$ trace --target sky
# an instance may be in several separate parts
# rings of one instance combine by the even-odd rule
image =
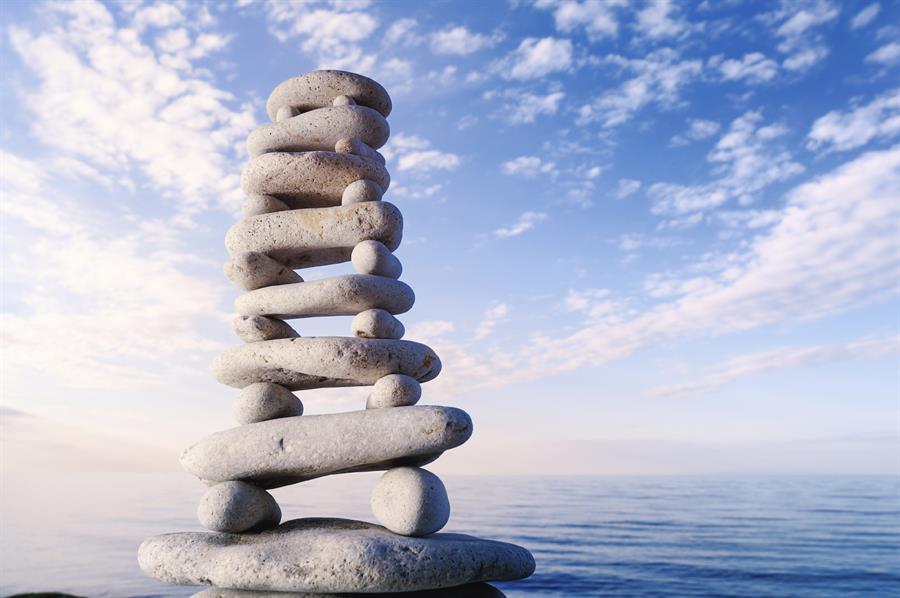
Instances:
[[[416,291],[416,306],[402,317],[409,338],[432,345],[444,362],[441,377],[425,385],[422,402],[462,407],[475,419],[474,438],[433,465],[435,473],[512,474],[887,474],[900,472],[898,295],[900,240],[900,5],[897,1],[673,2],[554,0],[437,3],[345,1],[79,2],[5,2],[0,10],[0,177],[2,181],[1,462],[4,470],[176,469],[179,451],[208,433],[233,426],[230,404],[236,392],[213,381],[209,366],[219,352],[238,343],[229,325],[237,292],[222,275],[225,232],[239,217],[246,134],[266,122],[265,99],[279,81],[319,68],[347,69],[378,79],[392,95],[391,139],[383,149],[393,180],[385,198],[404,211],[403,278]],[[299,392],[310,414],[363,408],[365,388]],[[350,317],[293,321],[301,335],[349,335]],[[351,271],[346,264],[302,272],[308,280]]]

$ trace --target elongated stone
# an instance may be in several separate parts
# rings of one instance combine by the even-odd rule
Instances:
[[[276,261],[265,254],[253,251],[247,251],[236,255],[224,265],[224,272],[231,282],[241,289],[248,291],[272,285],[279,285],[303,282],[303,278],[291,269]]]
[[[286,152],[333,151],[337,142],[348,137],[358,139],[373,149],[383,146],[389,135],[389,127],[383,116],[376,111],[364,106],[347,105],[325,107],[300,114],[289,119],[260,127],[251,132],[247,139],[248,152],[252,158],[268,152]]]
[[[182,467],[203,480],[218,482],[232,480],[246,481],[265,488],[274,488],[337,473],[385,470],[404,465],[420,465],[431,461],[443,452],[463,444],[472,434],[471,420],[466,413],[456,408],[433,406],[416,406],[391,409],[380,409],[276,419],[237,427],[210,435],[184,451],[181,457]]]
[[[235,333],[244,343],[253,343],[278,339],[288,339],[300,336],[291,326],[282,320],[260,316],[236,316],[232,321],[232,326]]]
[[[291,268],[299,268],[343,262],[350,259],[354,247],[360,242],[366,240],[377,240],[391,250],[398,248],[402,238],[403,219],[397,207],[387,202],[368,202],[352,205],[278,212],[246,218],[231,227],[226,236],[226,247],[232,256],[251,251],[262,253]]]
[[[281,510],[274,498],[266,491],[253,485],[237,481],[227,481],[208,488],[198,505],[198,517],[202,525],[208,529],[219,532],[238,533],[250,530],[259,530],[277,526],[281,519]]]
[[[375,161],[352,154],[326,151],[313,151],[302,153],[288,153],[276,152],[263,154],[251,160],[244,169],[241,180],[242,189],[247,196],[272,195],[293,209],[340,205],[343,191],[351,182],[362,179],[374,180],[384,192],[389,188],[390,178],[386,168]]]
[[[480,581],[507,581],[526,577],[534,571],[534,559],[526,549],[511,544],[479,539],[463,534],[440,533],[424,538],[411,538],[395,535],[379,526],[362,522],[337,519],[300,519],[287,522],[272,530],[249,536],[192,532],[160,535],[146,540],[139,549],[139,563],[144,572],[163,581],[182,584],[210,584],[238,589],[299,592],[400,592],[447,588]]]
[[[355,315],[366,310],[381,309],[393,314],[403,313],[412,308],[415,298],[412,289],[403,282],[379,276],[359,275],[345,275],[335,277],[293,284],[265,287],[239,295],[235,303],[236,312],[243,315],[263,315],[285,319],[305,317]]]
[[[336,594],[332,593],[281,592],[244,590],[210,587],[192,596],[192,598],[505,598],[505,594],[498,589],[487,584],[479,583],[442,589],[411,592],[398,592],[373,594],[347,593]]]
[[[256,382],[271,382],[295,391],[316,388],[370,385],[388,374],[403,374],[414,378],[421,383],[435,378],[440,373],[441,363],[434,351],[425,345],[411,341],[338,337],[302,337],[250,343],[227,350],[218,357],[213,367],[218,382],[240,389]]]
[[[386,117],[391,113],[391,100],[383,86],[368,77],[344,71],[334,70],[320,70],[289,79],[278,85],[269,96],[266,107],[269,118],[274,121],[280,108],[284,106],[290,106],[302,112],[330,105],[336,97],[343,95],[353,98],[358,105],[368,106]]]

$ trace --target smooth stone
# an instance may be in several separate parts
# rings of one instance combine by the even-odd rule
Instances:
[[[239,424],[247,424],[287,417],[299,416],[303,414],[303,404],[291,391],[280,385],[269,383],[256,383],[243,388],[233,402],[233,413],[236,420]]]
[[[389,137],[389,126],[383,116],[376,111],[364,106],[347,105],[345,106],[330,106],[303,113],[283,121],[262,126],[252,131],[247,138],[247,145],[249,156],[254,157],[271,152],[289,152],[332,151],[338,141],[344,138],[356,138],[375,149],[383,146]]]
[[[392,250],[398,247],[402,238],[403,221],[399,208],[388,202],[367,203],[325,208],[315,208],[265,214],[247,218],[233,225],[226,234],[226,247],[232,256],[251,251],[263,253],[290,268],[299,268],[345,262],[351,258],[353,248],[363,240],[377,240]]]
[[[405,332],[405,328],[402,323],[389,312],[382,309],[371,309],[359,313],[354,318],[351,325],[352,333],[357,337],[365,338],[398,339],[402,338]]]
[[[368,180],[359,180],[353,182],[347,186],[342,195],[341,204],[345,206],[359,203],[380,201],[383,195],[383,191],[376,182]]]
[[[399,374],[392,374],[380,378],[373,386],[366,405],[366,409],[373,409],[399,407],[415,405],[421,397],[421,386],[418,381],[411,377]]]
[[[235,302],[235,310],[242,315],[261,315],[283,319],[326,316],[350,316],[374,308],[382,309],[394,314],[404,313],[413,307],[415,297],[412,289],[403,282],[384,277],[352,274],[293,284],[266,287],[247,292],[239,296]]]
[[[340,153],[350,153],[365,158],[375,160],[383,166],[385,163],[385,159],[382,154],[369,146],[358,139],[352,138],[343,138],[335,142],[334,151]]]
[[[290,106],[305,111],[331,105],[334,99],[342,95],[353,98],[356,104],[370,107],[386,117],[391,113],[391,99],[383,86],[368,77],[344,71],[334,70],[322,70],[312,72],[286,80],[278,85],[269,96],[266,106],[267,114],[274,121],[281,106]]]
[[[356,244],[351,253],[351,262],[355,270],[360,274],[380,276],[398,279],[402,273],[402,265],[398,258],[382,243],[376,240],[366,240]]]
[[[332,106],[341,106],[356,105],[355,100],[351,97],[346,95],[342,95],[337,97],[332,100]]]
[[[252,343],[280,339],[286,339],[299,337],[298,333],[288,324],[281,320],[260,316],[239,316],[232,319],[232,326],[235,333],[244,343]]]
[[[281,211],[290,210],[288,206],[276,198],[270,196],[260,195],[251,197],[247,197],[242,206],[242,213],[245,218],[258,215]]]
[[[417,467],[397,467],[389,470],[382,475],[373,491],[371,498],[371,509],[377,521],[390,531],[405,536],[425,536],[436,532],[443,528],[449,520],[451,507],[445,486],[437,476],[427,470]]]
[[[208,529],[218,532],[237,533],[253,530],[260,530],[277,526],[281,519],[281,510],[274,498],[263,489],[241,481],[228,481],[211,486],[201,499],[198,509],[198,517],[202,525]]]
[[[423,538],[401,537],[373,524],[339,519],[300,519],[287,522],[276,528],[253,535],[231,535],[200,532],[186,532],[156,536],[145,541],[139,549],[139,564],[144,572],[162,581],[187,585],[208,584],[239,589],[325,593],[356,592],[400,592],[447,588],[480,581],[509,581],[529,576],[534,571],[535,561],[526,549],[507,543],[485,540],[462,534],[442,533]]]
[[[192,596],[192,598],[505,598],[505,594],[496,588],[487,584],[479,583],[442,589],[411,592],[367,593],[342,593],[338,594],[330,593],[286,592],[243,590],[210,587]]]
[[[349,337],[301,337],[254,342],[226,350],[218,357],[213,367],[215,377],[220,383],[239,388],[258,382],[269,382],[280,384],[293,391],[318,388],[371,385],[388,374],[405,374],[423,383],[439,375],[441,367],[440,360],[433,350],[425,345],[408,340],[365,339]]]
[[[244,194],[251,197],[262,195],[274,196],[292,209],[297,209],[340,205],[344,189],[353,181],[364,179],[375,181],[383,191],[387,191],[391,179],[384,165],[353,154],[328,151],[312,151],[301,153],[274,152],[263,154],[249,161],[242,173],[241,184]]]
[[[226,262],[224,266],[224,272],[231,282],[243,290],[248,291],[272,285],[289,284],[303,282],[303,278],[292,269],[287,267],[263,253],[251,251],[236,254],[233,259]]]
[[[293,117],[300,113],[299,110],[291,106],[282,106],[278,111],[275,118],[275,122],[281,122],[288,119]]]
[[[455,408],[434,406],[414,406],[392,409],[379,409],[276,419],[242,426],[215,433],[201,440],[184,451],[180,459],[183,467],[202,480],[213,482],[233,480],[246,481],[265,488],[275,488],[338,473],[385,470],[403,465],[420,465],[434,460],[443,452],[463,444],[472,434],[471,418],[463,411]]]

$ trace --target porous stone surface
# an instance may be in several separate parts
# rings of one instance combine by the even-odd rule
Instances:
[[[402,323],[389,312],[382,309],[370,309],[357,314],[354,318],[351,325],[352,332],[356,337],[367,338],[398,339],[402,338],[405,332],[405,328]]]
[[[256,196],[246,198],[242,206],[242,213],[244,217],[249,217],[257,215],[287,210],[291,208],[276,198],[270,196],[260,195]]]
[[[291,269],[271,258],[265,254],[253,251],[237,253],[233,258],[225,263],[224,272],[231,282],[240,288],[248,291],[267,286],[303,282],[303,278]]]
[[[370,107],[386,117],[391,113],[391,100],[383,86],[371,79],[359,74],[336,70],[320,70],[291,78],[279,84],[268,97],[266,108],[269,118],[274,121],[280,108],[284,106],[290,106],[302,112],[331,105],[336,97],[343,95],[353,98],[356,104]]]
[[[402,266],[400,262],[387,246],[376,240],[369,239],[360,242],[353,249],[351,255],[351,262],[355,270],[360,274],[367,274],[398,279],[402,273]]]
[[[237,336],[246,343],[253,343],[278,339],[296,338],[300,335],[287,323],[278,319],[261,316],[247,316],[239,315],[232,319],[232,328]]]
[[[359,180],[351,183],[347,186],[342,194],[341,204],[345,206],[360,203],[380,201],[383,195],[383,190],[376,182],[369,180]]]
[[[248,136],[247,145],[250,156],[255,157],[268,152],[302,152],[322,150],[333,151],[338,140],[349,138],[357,139],[374,149],[382,147],[389,137],[389,126],[383,116],[376,111],[364,106],[345,105],[325,107],[307,112],[282,121],[263,126],[256,129]]]
[[[241,424],[247,424],[279,418],[299,416],[303,414],[303,404],[291,391],[280,385],[269,383],[256,383],[245,387],[240,391],[233,403],[233,413],[237,422]]]
[[[391,251],[399,246],[402,237],[403,221],[399,211],[393,204],[381,201],[327,208],[295,210],[258,215],[244,219],[231,227],[226,236],[226,247],[232,256],[247,252],[263,253],[291,268],[302,268],[348,261],[355,246],[363,240],[376,240],[382,243]]]
[[[335,142],[334,151],[340,153],[351,153],[367,159],[375,160],[383,166],[385,163],[385,157],[379,152],[360,140],[355,138],[343,138]]]
[[[191,598],[505,598],[505,594],[493,586],[481,583],[442,589],[417,591],[411,592],[396,592],[372,594],[352,593],[339,593],[278,592],[268,591],[240,590],[210,587],[196,594]]]
[[[273,196],[294,209],[340,205],[344,189],[353,181],[367,179],[376,182],[383,191],[387,191],[390,183],[388,172],[381,163],[352,154],[323,151],[300,153],[273,152],[260,155],[249,162],[242,173],[241,183],[244,193],[249,196],[266,195]]]
[[[325,593],[330,592],[400,592],[453,587],[480,581],[506,581],[526,577],[534,571],[534,560],[527,550],[511,544],[479,539],[461,534],[437,534],[424,538],[411,538],[397,535],[369,523],[336,519],[298,519],[255,535],[229,535],[193,532],[160,535],[146,540],[139,549],[139,564],[146,573],[164,581],[183,584],[209,584],[237,589]]]
[[[437,532],[445,526],[450,516],[450,505],[445,486],[438,477],[424,469],[417,467],[397,467],[389,470],[383,474],[372,493],[371,502],[372,511],[379,523],[392,532],[407,536],[424,536]]]
[[[300,337],[256,342],[229,349],[221,354],[212,367],[218,382],[240,389],[255,382],[269,382],[280,384],[293,391],[316,388],[368,385],[389,374],[405,374],[423,383],[437,376],[441,368],[440,360],[433,350],[425,345],[408,340],[365,339],[349,337]]]
[[[250,530],[259,530],[277,526],[281,518],[281,510],[274,498],[263,489],[247,483],[238,481],[227,481],[210,487],[203,496],[198,507],[198,517],[202,525],[208,529],[218,532],[238,533]]]
[[[377,308],[394,314],[403,313],[412,308],[415,298],[412,289],[403,282],[385,277],[364,275],[345,275],[335,277],[293,284],[266,287],[242,294],[235,302],[235,310],[242,315],[264,315],[286,319],[303,317],[355,315],[362,311]]]
[[[398,374],[392,374],[380,378],[373,386],[366,405],[366,409],[373,409],[408,406],[416,404],[421,396],[421,386],[418,381],[409,376]]]
[[[181,457],[182,466],[200,479],[215,482],[234,480],[246,481],[265,488],[273,488],[337,473],[384,470],[403,465],[420,465],[431,461],[443,452],[463,444],[472,434],[472,421],[464,411],[450,407],[415,406],[392,409],[381,409],[277,419],[241,426],[212,434],[185,450]]]

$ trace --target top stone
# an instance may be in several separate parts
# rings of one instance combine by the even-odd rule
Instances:
[[[283,107],[291,107],[303,112],[332,105],[333,100],[341,95],[351,97],[357,104],[374,109],[386,117],[390,114],[392,106],[388,93],[379,83],[367,77],[349,72],[334,70],[322,70],[308,73],[285,81],[278,85],[269,97],[267,104],[267,113],[271,120],[275,122],[279,110]]]

